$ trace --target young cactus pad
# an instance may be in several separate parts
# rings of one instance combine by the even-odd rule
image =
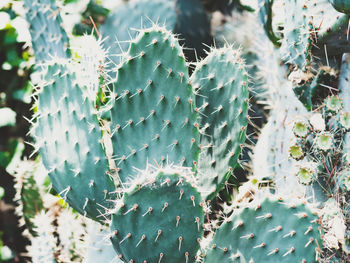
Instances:
[[[113,147],[120,178],[125,183],[134,173],[133,168],[145,169],[146,163],[155,161],[160,164],[164,164],[168,161],[177,165],[192,166],[197,157],[199,150],[199,134],[196,121],[195,103],[191,85],[189,84],[188,69],[181,49],[175,36],[162,27],[155,26],[145,30],[141,30],[137,38],[132,41],[128,52],[117,72],[117,80],[114,84],[114,92],[115,96],[114,105],[111,111],[111,122]]]
[[[110,197],[109,193],[115,190],[114,182],[107,174],[108,164],[100,142],[101,134],[96,114],[93,113],[93,105],[84,94],[68,62],[62,60],[62,63],[52,62],[43,73],[44,77],[38,91],[37,120],[33,127],[32,133],[37,143],[36,148],[41,153],[44,166],[48,171],[54,188],[77,212],[99,221],[104,219],[102,215],[111,203],[107,201]]]
[[[127,262],[165,262],[169,263],[188,262],[194,262],[195,257],[199,247],[199,241],[203,233],[202,225],[204,220],[204,216],[203,203],[201,203],[201,196],[196,189],[190,182],[190,178],[179,169],[179,173],[164,170],[164,172],[160,171],[154,174],[146,174],[145,181],[140,180],[138,184],[133,187],[131,191],[125,193],[120,209],[112,216],[112,221],[111,230],[113,231],[112,242],[121,259]]]
[[[270,263],[281,262],[285,263],[306,262],[316,262],[316,252],[317,244],[321,246],[321,241],[317,222],[317,216],[313,214],[304,204],[286,204],[282,199],[276,200],[265,199],[263,202],[242,209],[233,214],[217,231],[204,259],[203,263],[219,262],[223,263],[228,262],[259,262]]]
[[[198,166],[199,175],[199,180],[203,193],[210,194],[215,193],[222,188],[235,167],[245,140],[246,129],[248,122],[249,95],[247,81],[247,76],[239,50],[235,50],[230,46],[219,49],[213,49],[203,61],[199,62],[191,78],[192,83],[196,94],[196,108],[199,113],[199,121],[201,132],[201,141],[202,149],[200,154]]]

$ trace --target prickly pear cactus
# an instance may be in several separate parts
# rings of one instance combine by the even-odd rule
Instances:
[[[33,155],[40,154],[56,194],[64,200],[47,204],[33,174],[18,182],[20,210],[30,231],[31,244],[28,249],[34,262],[192,262],[313,262],[329,260],[348,261],[349,225],[349,135],[350,125],[348,92],[349,54],[344,54],[342,64],[339,57],[349,50],[347,31],[348,16],[333,9],[327,0],[256,1],[254,8],[245,6],[238,1],[199,1],[141,0],[117,1],[115,10],[100,9],[107,20],[95,22],[92,16],[90,22],[99,37],[97,42],[92,35],[75,39],[64,31],[65,17],[52,0],[25,1],[26,15],[29,25],[39,76],[35,88],[36,92],[31,134],[35,141]],[[247,115],[254,109],[265,112],[266,125],[255,127],[253,118]],[[237,169],[245,162],[248,176],[239,182]],[[346,1],[330,1],[341,12],[347,12]],[[221,38],[216,47],[211,38],[216,32]],[[253,127],[259,132],[249,134],[249,128]],[[239,49],[232,43],[235,39],[241,45]],[[245,144],[252,148],[242,154]],[[67,210],[66,203],[75,210]],[[222,40],[223,34],[230,37]]]
[[[329,0],[329,1],[337,11],[347,14],[350,14],[350,2],[347,0]]]
[[[44,79],[38,92],[37,121],[33,128],[32,132],[37,141],[37,149],[42,153],[44,165],[48,171],[55,189],[75,210],[96,220],[103,220],[104,208],[110,205],[106,200],[114,189],[114,182],[107,173],[108,167],[105,155],[100,143],[101,133],[97,118],[93,111],[92,103],[84,95],[82,89],[76,81],[75,75],[69,68],[67,63],[52,62],[46,69]]]
[[[41,63],[46,61],[51,56],[63,58],[67,58],[70,56],[69,41],[65,31],[61,26],[62,20],[58,9],[54,1],[50,0],[33,0],[35,1],[25,0],[24,5],[26,9],[26,17],[29,23],[30,27],[29,29],[31,34],[33,47],[37,63]]]
[[[168,162],[176,165],[191,166],[196,159],[199,151],[199,137],[197,119],[197,114],[195,110],[195,100],[192,89],[191,83],[189,83],[188,71],[182,50],[174,36],[163,28],[156,26],[147,30],[142,30],[137,38],[131,43],[129,51],[118,69],[117,79],[114,85],[114,99],[111,111],[111,124],[114,153],[120,179],[124,182],[129,181],[136,174],[134,168],[145,169],[147,161],[151,162],[155,161],[161,165]],[[136,71],[137,77],[130,78]]]
[[[239,52],[230,47],[224,47],[218,50],[213,49],[204,60],[198,63],[194,72],[191,77],[191,81],[194,87],[196,95],[196,107],[199,113],[199,121],[201,132],[201,152],[199,158],[198,167],[199,179],[205,192],[211,195],[215,194],[224,186],[237,164],[245,139],[245,135],[248,122],[248,107],[249,107],[247,75]]]
[[[116,205],[119,210],[112,215],[112,242],[120,257],[127,262],[131,261],[138,262],[193,262],[199,247],[199,242],[203,233],[204,209],[201,195],[191,181],[194,179],[189,171],[178,169],[169,170],[165,169],[164,171],[157,171],[150,175],[147,170],[125,194],[120,204]]]
[[[281,48],[282,50],[282,57],[288,64],[292,64],[295,68],[300,70],[305,71],[308,66],[311,62],[311,49],[312,41],[310,33],[311,27],[309,20],[309,16],[308,12],[307,7],[302,0],[288,0],[284,2],[285,21],[284,22],[284,32],[283,30],[284,37]],[[291,15],[287,15],[287,14],[291,12]]]
[[[292,262],[316,262],[316,251],[321,243],[321,236],[319,232],[318,217],[309,210],[305,204],[289,203],[284,199],[272,200],[268,198],[260,202],[256,202],[248,207],[244,207],[235,211],[233,215],[225,220],[225,221],[216,232],[213,240],[204,258],[204,262]]]

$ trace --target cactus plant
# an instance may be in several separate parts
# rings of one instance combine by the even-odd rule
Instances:
[[[244,59],[248,55],[227,42],[219,47],[203,48],[201,42],[211,43],[209,19],[201,1],[174,1],[156,0],[151,2],[142,0],[121,1],[97,30],[101,36],[92,50],[80,45],[82,52],[72,52],[56,6],[49,0],[25,1],[36,61],[42,65],[36,94],[37,102],[34,108],[32,135],[55,190],[84,220],[88,217],[107,226],[96,227],[106,238],[86,232],[83,224],[78,223],[83,239],[91,234],[90,244],[96,247],[96,253],[87,253],[86,245],[82,251],[87,257],[76,255],[68,248],[78,246],[72,231],[63,232],[69,224],[65,217],[73,222],[72,213],[60,207],[56,227],[49,212],[42,208],[42,214],[26,214],[34,222],[31,251],[36,251],[34,258],[39,262],[47,256],[46,262],[84,259],[87,263],[99,260],[130,262],[247,262],[295,262],[313,262],[328,256],[330,249],[340,250],[334,243],[345,240],[345,230],[335,235],[333,226],[336,222],[343,230],[348,223],[342,215],[349,192],[349,109],[347,93],[348,57],[344,56],[338,81],[338,63],[329,63],[325,67],[314,51],[318,36],[325,43],[335,43],[334,38],[321,33],[324,28],[317,24],[327,3],[294,0],[284,1],[284,13],[292,11],[293,15],[284,17],[281,24],[276,27],[273,1],[260,1],[259,12],[248,16],[259,20],[268,36],[261,35],[260,29],[249,49],[254,51],[254,70],[250,71]],[[230,184],[247,138],[248,110],[255,98],[270,111],[268,120],[257,139],[251,168],[253,176],[249,183],[235,189]],[[337,216],[322,216],[322,220],[307,207],[324,210],[330,197],[337,197]],[[344,22],[341,14],[338,22],[327,18],[326,25],[342,35],[336,23]],[[152,13],[142,28],[128,36],[128,29],[140,27],[141,17]],[[216,198],[221,190],[226,191],[234,205],[227,205],[228,201]],[[195,47],[201,59],[187,54],[187,47]],[[26,204],[28,191],[21,191],[18,197]],[[265,199],[263,187],[274,193],[273,197]],[[210,10],[223,8],[204,1]],[[59,243],[59,256],[55,256],[54,243]],[[35,191],[35,184],[22,184]],[[275,28],[283,28],[283,34],[278,34]],[[264,88],[264,95],[253,93]],[[235,199],[232,189],[241,195]],[[46,33],[49,40],[43,48]],[[287,196],[280,200],[276,194]],[[254,193],[253,203],[248,202]],[[251,82],[257,82],[257,90]],[[110,40],[101,40],[108,35]],[[37,225],[46,218],[47,222]]]
[[[337,11],[347,14],[350,14],[350,2],[347,0],[330,0],[330,2]]]
[[[266,199],[255,203],[236,211],[231,217],[227,218],[216,232],[209,249],[205,254],[204,262],[259,262],[260,259],[266,262],[274,262],[278,261],[289,262],[314,262],[316,255],[316,249],[320,249],[319,245],[321,240],[317,222],[317,218],[304,204],[288,203],[283,198],[276,200]]]
[[[119,210],[113,214],[111,227],[112,231],[112,242],[115,249],[120,253],[119,257],[126,261],[145,262],[155,262],[159,261],[170,262],[178,262],[182,261],[193,262],[199,247],[199,240],[203,232],[204,209],[201,196],[197,189],[191,182],[191,174],[187,171],[165,169],[164,172],[160,171],[150,175],[146,170],[131,188],[125,193],[120,205]]]
[[[234,51],[229,47],[225,47],[217,50],[212,50],[205,59],[197,64],[196,68],[191,77],[191,81],[194,86],[196,94],[196,107],[199,112],[199,125],[201,129],[201,139],[202,149],[199,157],[198,166],[198,173],[201,178],[200,183],[205,190],[211,194],[215,194],[221,188],[231,175],[235,167],[243,145],[245,141],[245,135],[248,122],[247,115],[249,105],[247,75],[239,51]]]
[[[188,79],[188,72],[182,51],[176,39],[163,28],[155,26],[149,30],[142,30],[137,38],[131,43],[130,48],[118,70],[118,74],[113,91],[114,95],[113,106],[110,112],[111,116],[112,139],[115,157],[119,176],[122,182],[127,182],[129,178],[135,175],[133,168],[145,169],[148,160],[157,162],[161,165],[167,162],[189,166],[196,160],[199,149],[199,134],[197,130],[194,95]],[[138,78],[130,79],[130,75],[137,71]]]

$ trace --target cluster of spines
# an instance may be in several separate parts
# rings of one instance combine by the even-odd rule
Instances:
[[[309,33],[312,29],[312,24],[308,15],[307,11],[308,7],[302,0],[289,0],[284,2],[284,10],[285,14],[292,13],[289,15],[285,15],[284,28],[283,32],[284,36],[282,47],[283,58],[288,64],[292,64],[295,69],[298,70],[306,71],[311,63],[311,59],[312,35]]]

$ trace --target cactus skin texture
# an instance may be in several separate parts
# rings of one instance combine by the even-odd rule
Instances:
[[[289,64],[293,64],[296,68],[306,72],[307,67],[311,62],[311,54],[312,40],[310,34],[310,30],[312,30],[312,26],[309,22],[309,17],[307,11],[307,7],[302,0],[288,0],[284,2],[284,10],[285,14],[284,29],[283,33],[284,37],[282,44],[281,49],[282,58]]]
[[[133,167],[145,170],[147,162],[154,160],[160,164],[172,163],[176,165],[191,166],[196,159],[199,151],[199,135],[196,121],[197,115],[195,111],[195,100],[189,80],[188,71],[182,50],[174,36],[163,28],[159,27],[154,27],[146,30],[142,30],[137,38],[131,43],[129,51],[117,73],[117,80],[114,84],[114,92],[116,96],[111,113],[112,141],[120,178],[123,183],[130,180],[135,173]]]
[[[316,252],[317,244],[321,244],[319,230],[319,226],[316,222],[317,218],[304,204],[286,204],[283,199],[278,200],[274,200],[267,198],[262,202],[242,209],[237,211],[229,218],[223,224],[216,232],[209,251],[208,250],[203,262],[284,262],[316,262]]]
[[[138,180],[139,183],[132,187],[130,191],[125,193],[122,202],[122,206],[112,217],[111,230],[115,232],[112,238],[112,242],[120,257],[126,262],[167,262],[171,263],[180,262],[193,262],[199,247],[199,240],[203,233],[204,210],[201,201],[201,196],[196,189],[183,174],[180,170],[179,173],[164,170],[156,173],[152,176],[150,173],[145,176],[145,180]]]
[[[329,1],[337,11],[350,15],[350,1],[348,0],[329,0]]]
[[[198,163],[198,176],[202,191],[207,194],[209,199],[217,194],[228,180],[237,164],[241,149],[245,141],[245,134],[248,122],[248,110],[249,104],[248,99],[249,95],[247,83],[247,75],[239,51],[235,50],[231,47],[224,47],[220,49],[213,49],[204,60],[198,63],[196,69],[191,77],[191,81],[195,89],[196,97],[196,103],[199,114],[199,120],[201,132],[201,144],[202,148]]]
[[[53,62],[44,73],[44,79],[41,88],[38,93],[37,116],[37,121],[33,127],[32,133],[37,143],[37,147],[43,158],[43,163],[49,173],[54,188],[77,212],[99,221],[105,219],[100,215],[105,213],[104,208],[110,205],[106,200],[110,197],[109,193],[115,189],[113,180],[106,173],[108,165],[105,154],[99,141],[101,134],[96,114],[93,114],[93,104],[83,95],[83,91],[77,82],[74,74],[69,68],[68,64]]]
[[[70,56],[69,44],[68,43],[69,41],[66,32],[61,28],[62,20],[54,0],[25,0],[24,5],[27,10],[26,17],[30,25],[30,31],[32,38],[33,48],[35,53],[36,63],[44,62],[50,58],[50,56],[54,57],[67,58]]]

